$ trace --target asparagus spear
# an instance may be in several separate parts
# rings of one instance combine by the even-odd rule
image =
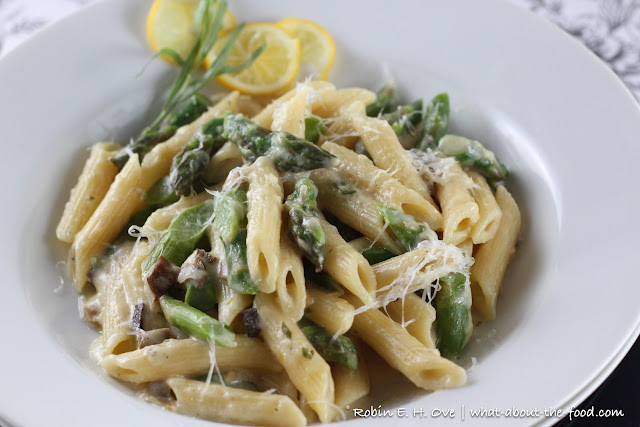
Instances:
[[[167,124],[174,126],[177,128],[191,123],[206,112],[211,103],[210,99],[204,95],[196,93],[179,109],[175,112],[170,114],[167,118]]]
[[[139,154],[140,160],[155,145],[172,137],[179,127],[183,126],[192,122],[202,115],[207,109],[210,104],[209,99],[203,95],[197,93],[185,102],[180,109],[169,115],[159,129],[154,129],[150,127],[144,129],[142,133],[133,141],[128,144],[125,148],[121,149],[111,161],[119,168],[122,168],[128,159],[131,153]]]
[[[251,65],[266,47],[264,43],[256,49],[245,63],[237,65],[226,65],[233,46],[245,24],[240,24],[231,33],[220,52],[207,70],[200,74],[197,70],[215,43],[222,28],[223,19],[227,9],[227,0],[200,0],[195,19],[196,41],[188,56],[183,59],[175,50],[168,48],[163,48],[156,53],[153,58],[163,55],[171,58],[180,66],[180,70],[174,81],[160,113],[153,122],[142,131],[138,136],[111,160],[120,168],[125,164],[131,153],[138,153],[141,160],[148,151],[155,145],[170,138],[176,131],[178,127],[191,122],[201,115],[206,109],[206,104],[198,93],[213,78],[221,74],[241,71]],[[181,106],[180,110],[176,111]]]
[[[164,176],[155,182],[144,194],[144,201],[148,204],[154,207],[171,204],[179,200],[179,196],[175,192],[170,181],[169,176]]]
[[[303,260],[304,271],[305,279],[311,283],[329,292],[337,292],[341,295],[344,295],[345,291],[341,284],[334,279],[327,273],[323,271],[318,272],[313,265],[309,262]]]
[[[187,195],[191,190],[200,180],[203,176],[212,154],[220,148],[225,142],[221,135],[224,118],[214,118],[202,126],[196,137],[189,141],[173,159],[172,166],[169,176],[170,186],[177,195]]]
[[[250,276],[248,265],[246,241],[247,233],[247,187],[243,185],[236,189],[226,188],[216,200],[214,225],[224,246],[227,269],[227,280],[229,287],[240,293],[247,294],[258,294],[258,289]]]
[[[421,139],[417,147],[424,151],[428,148],[435,148],[442,137],[446,134],[448,130],[450,107],[449,98],[447,93],[441,93],[433,97],[427,106],[424,114],[423,127],[423,133]]]
[[[439,279],[441,288],[437,293],[435,297],[436,321],[436,344],[442,355],[448,358],[457,358],[470,337],[473,329],[471,314],[471,305],[472,299],[470,287],[466,276],[461,273],[452,273]]]
[[[361,250],[360,252],[371,265],[379,263],[387,260],[397,255],[385,248],[371,247],[373,248],[366,248]]]
[[[145,261],[143,267],[144,279],[148,276],[150,270],[156,263],[159,257],[163,256],[172,262],[177,265],[181,265],[193,251],[198,242],[204,234],[208,226],[210,220],[213,214],[213,200],[206,200],[200,204],[192,207],[185,210],[172,221],[168,228],[159,241],[153,248],[149,256]]]
[[[438,149],[447,156],[453,157],[464,167],[472,167],[489,180],[494,181],[504,180],[508,174],[506,167],[499,161],[493,152],[485,148],[480,142],[463,137],[454,135],[446,135],[440,141],[438,145]]]
[[[381,114],[388,113],[392,111],[396,108],[397,104],[395,97],[395,88],[391,85],[384,85],[377,93],[376,100],[372,103],[366,106],[366,112],[367,116],[372,117],[376,117]]]
[[[334,156],[311,142],[286,132],[272,132],[254,123],[241,114],[227,114],[224,121],[224,130],[222,136],[228,140],[236,143],[243,157],[253,163],[259,156],[265,156],[271,159],[279,171],[300,172],[331,166]]]
[[[325,329],[305,317],[298,322],[298,325],[305,336],[313,346],[318,353],[328,362],[334,362],[339,364],[350,370],[356,370],[359,366],[359,358],[355,347],[353,343],[348,337],[341,335],[334,340],[332,334]]]
[[[400,143],[406,150],[414,147],[421,135],[421,131],[423,120],[423,101],[420,99],[410,104],[400,106],[395,110],[380,117],[388,122],[398,137]]]
[[[182,265],[176,281],[186,287],[185,302],[191,306],[203,311],[211,310],[215,305],[217,301],[214,286],[215,275],[212,271],[215,258],[210,254],[202,249],[196,249],[185,261]]]
[[[214,308],[217,302],[215,290],[212,284],[210,283],[201,288],[190,285],[187,288],[185,295],[185,303],[193,307],[203,311],[208,311]]]
[[[296,182],[294,192],[289,195],[285,203],[287,209],[290,217],[289,226],[289,235],[291,239],[298,247],[303,255],[313,263],[318,271],[322,271],[326,248],[325,236],[320,221],[320,212],[317,205],[318,188],[312,180],[306,177],[301,177]]]
[[[217,345],[225,347],[232,347],[236,345],[235,340],[235,334],[231,328],[199,310],[167,295],[164,295],[159,299],[161,308],[167,321],[172,325],[197,338],[209,343],[213,342]]]
[[[388,224],[401,247],[406,251],[410,251],[416,248],[419,242],[426,240],[437,240],[438,236],[426,223],[417,219],[413,216],[387,206],[378,205],[378,209],[383,218]]]
[[[326,127],[320,118],[316,116],[309,116],[305,118],[305,139],[313,143],[317,143],[322,133],[324,133],[327,129]]]

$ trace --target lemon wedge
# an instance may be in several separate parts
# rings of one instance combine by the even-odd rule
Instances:
[[[336,50],[334,41],[329,32],[315,22],[296,18],[287,18],[277,23],[277,25],[289,33],[293,37],[299,41],[301,45],[301,58],[303,77],[310,75],[316,78],[327,80],[332,65],[334,60]]]
[[[217,82],[230,89],[253,95],[262,95],[277,94],[290,87],[297,77],[301,57],[300,43],[287,32],[277,25],[270,23],[248,23],[240,33],[227,60],[227,64],[232,66],[241,64],[250,58],[251,54],[265,42],[266,47],[251,66],[240,72],[223,74],[215,78]],[[229,33],[221,35],[205,60],[205,66],[209,67],[226,42]]]
[[[194,21],[195,12],[198,4],[198,0],[155,0],[149,12],[147,19],[147,36],[152,48],[156,52],[163,48],[172,48],[183,58],[187,57],[196,40],[196,35]],[[236,22],[234,17],[228,9],[223,19],[222,32],[236,27]],[[165,58],[172,62],[169,58]]]

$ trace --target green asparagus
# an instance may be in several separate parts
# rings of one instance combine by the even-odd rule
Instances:
[[[248,268],[246,239],[247,235],[247,187],[243,185],[236,189],[224,189],[222,193],[216,200],[214,226],[224,246],[228,275],[227,279],[229,287],[240,293],[247,294],[258,294],[258,289],[251,277]]]
[[[317,272],[315,266],[309,262],[305,260],[303,260],[304,271],[305,279],[309,282],[326,291],[331,292],[337,292],[341,295],[344,295],[345,291],[342,285],[334,279],[325,271]]]
[[[198,69],[215,43],[222,28],[223,19],[227,9],[227,0],[200,0],[195,18],[196,41],[188,56],[184,59],[172,48],[162,48],[152,58],[167,56],[180,65],[180,70],[173,83],[160,113],[153,122],[142,131],[140,135],[118,153],[112,160],[119,168],[123,167],[131,153],[138,153],[140,160],[155,145],[173,136],[178,127],[192,122],[206,110],[207,104],[199,93],[211,79],[221,74],[241,71],[251,65],[266,47],[264,43],[256,49],[244,63],[237,65],[226,64],[232,51],[233,46],[245,24],[240,24],[232,31],[220,52],[208,68],[201,74]]]
[[[214,287],[210,283],[201,288],[198,288],[192,285],[188,286],[185,295],[185,303],[193,307],[203,311],[208,311],[215,307],[217,301]]]
[[[214,208],[213,204],[213,200],[206,200],[200,204],[192,207],[185,210],[172,221],[167,230],[162,236],[159,241],[153,248],[149,256],[145,261],[143,265],[143,273],[145,279],[161,255],[177,265],[181,265],[189,256],[193,251],[196,245],[204,234],[212,217]]]
[[[171,204],[179,200],[179,196],[175,192],[170,181],[169,176],[164,176],[155,182],[144,194],[144,201],[148,204],[156,207]]]
[[[322,271],[326,248],[325,236],[320,221],[320,212],[317,205],[318,188],[312,180],[306,177],[301,177],[296,182],[294,192],[289,195],[285,203],[287,209],[290,217],[289,225],[288,229],[290,238],[297,246],[303,255],[313,263],[318,271]]]
[[[376,117],[382,114],[388,113],[392,111],[397,107],[397,103],[395,97],[395,88],[391,85],[384,85],[377,93],[376,100],[372,103],[366,106],[366,112],[367,116],[372,117]]]
[[[490,181],[500,181],[505,179],[508,174],[506,167],[499,161],[493,152],[485,148],[480,142],[460,136],[452,135],[446,135],[439,141],[438,148],[445,156],[453,157],[464,167],[471,167]]]
[[[353,343],[348,337],[341,335],[334,339],[332,334],[325,329],[305,317],[298,322],[298,325],[305,336],[313,346],[320,356],[328,362],[334,362],[339,364],[350,370],[356,370],[359,366],[359,359],[356,348]]]
[[[179,127],[192,123],[205,112],[210,104],[209,99],[203,95],[197,93],[185,102],[183,106],[173,113],[168,115],[159,129],[146,128],[135,140],[131,142],[117,153],[115,157],[110,160],[120,168],[122,168],[128,159],[131,153],[138,153],[141,160],[150,149],[157,144],[165,141],[172,137]]]
[[[164,295],[159,299],[161,308],[165,317],[170,324],[182,330],[190,335],[206,342],[225,347],[232,347],[236,345],[235,338],[235,334],[231,328],[203,312],[167,295]]]
[[[413,216],[387,206],[378,205],[378,209],[385,222],[389,223],[389,227],[395,236],[398,243],[405,251],[410,251],[416,248],[419,243],[424,240],[437,240],[438,236],[426,223],[417,219]]]
[[[437,347],[443,356],[449,358],[457,358],[470,337],[473,329],[471,314],[471,305],[472,299],[470,287],[466,276],[461,273],[452,273],[439,279],[441,288],[437,292],[435,298],[436,320],[436,339]]]
[[[426,107],[423,120],[423,131],[421,139],[418,144],[418,148],[425,151],[429,148],[436,148],[441,138],[447,133],[448,129],[450,108],[449,97],[447,93],[441,93],[433,97]]]
[[[174,158],[169,176],[170,186],[177,195],[187,195],[201,180],[209,163],[212,154],[220,148],[225,142],[221,135],[224,118],[214,118],[201,127],[196,137],[189,141]]]
[[[372,248],[366,248],[361,250],[360,252],[371,265],[379,263],[387,260],[397,255],[385,248],[370,247]]]
[[[211,310],[217,302],[214,286],[214,282],[217,277],[213,271],[213,263],[216,261],[214,256],[202,249],[198,248],[187,258],[181,266],[177,279],[178,283],[186,287],[185,302],[194,307],[205,312]]]
[[[400,143],[406,150],[414,147],[421,135],[423,123],[423,101],[420,99],[412,103],[398,107],[395,111],[382,115],[381,119],[385,120],[389,123],[396,134]]]
[[[241,114],[234,114],[228,113],[225,118],[223,135],[224,138],[237,144],[240,152],[245,159],[251,162],[262,156],[270,158],[279,171],[292,172],[299,172],[332,166],[334,160],[334,156],[311,142],[286,132],[272,132],[254,123]]]
[[[315,116],[309,116],[305,118],[305,139],[311,142],[316,143],[319,141],[321,134],[325,132],[327,128],[319,117]]]

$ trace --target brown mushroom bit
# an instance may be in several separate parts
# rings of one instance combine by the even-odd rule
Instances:
[[[261,329],[259,317],[258,312],[256,308],[249,308],[242,311],[242,317],[243,321],[248,337],[255,338],[259,336]]]
[[[147,277],[147,281],[151,290],[158,299],[163,295],[173,286],[178,283],[178,276],[181,268],[163,256],[159,256],[158,260]]]

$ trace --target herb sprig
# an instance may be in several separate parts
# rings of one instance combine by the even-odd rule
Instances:
[[[215,77],[222,74],[239,72],[250,66],[264,50],[266,46],[264,43],[256,49],[244,63],[236,65],[227,64],[234,45],[245,24],[241,24],[232,30],[222,49],[207,69],[203,72],[199,71],[200,66],[216,42],[223,25],[223,21],[228,5],[226,0],[201,0],[197,6],[194,19],[196,34],[196,42],[185,59],[176,50],[166,47],[161,49],[152,56],[149,63],[159,56],[167,56],[180,66],[180,70],[174,81],[162,106],[160,113],[150,125],[143,129],[139,136],[134,139],[111,159],[121,169],[133,153],[140,155],[140,161],[153,146],[170,138],[176,132],[178,127],[186,123],[178,122],[177,117],[192,117],[191,121],[196,119],[200,114],[190,114],[188,101],[200,96],[199,91]],[[184,105],[179,114],[174,112],[182,105]]]

